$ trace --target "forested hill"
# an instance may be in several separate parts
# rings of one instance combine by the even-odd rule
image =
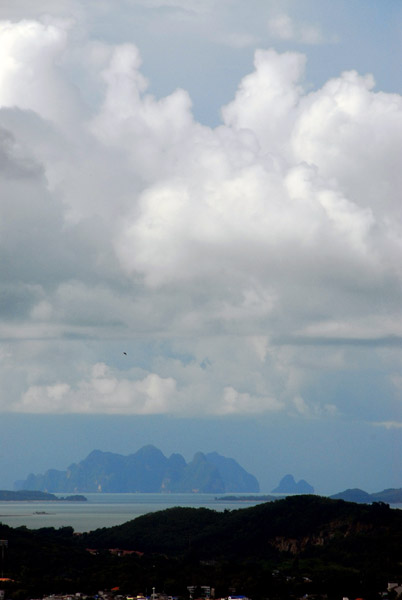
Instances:
[[[402,511],[392,509],[386,504],[360,505],[343,501],[305,495],[280,500],[238,510],[219,512],[203,508],[174,508],[145,515],[122,525],[106,529],[99,529],[84,536],[86,544],[92,547],[117,547],[145,552],[154,552],[178,555],[185,553],[190,547],[199,556],[206,559],[221,557],[271,557],[280,552],[295,554],[320,550],[335,543],[346,548],[350,541],[380,539],[386,534],[388,547],[402,543]],[[402,544],[397,553],[402,561]]]
[[[15,581],[7,584],[7,596],[13,600],[30,597],[39,597],[44,593],[72,593],[78,590],[90,594],[102,589],[120,588],[121,593],[139,594],[153,586],[170,594],[188,598],[187,585],[211,585],[219,596],[228,595],[228,590],[235,588],[253,599],[298,597],[315,593],[328,594],[329,598],[352,597],[379,598],[388,581],[402,581],[402,512],[382,503],[363,505],[313,496],[297,496],[243,509],[219,512],[203,508],[174,508],[145,515],[118,527],[99,529],[88,534],[74,535],[72,528],[28,530],[24,528],[11,528],[0,524],[0,538],[9,541],[6,553],[6,576]]]
[[[190,492],[213,493],[240,492],[259,492],[259,484],[256,478],[248,472],[233,459],[222,456],[215,452],[204,454],[198,451],[188,464],[180,454],[173,454],[168,458],[156,447],[149,445],[128,456],[95,450],[79,463],[70,465],[66,471],[50,469],[43,474],[36,475],[32,474],[24,481],[16,482],[16,489],[37,490],[51,492],[67,492],[71,493],[84,492],[106,492],[113,493],[146,492],[150,493],[165,492],[174,492],[185,493]]]

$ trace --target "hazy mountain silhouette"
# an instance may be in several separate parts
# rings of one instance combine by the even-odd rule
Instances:
[[[156,446],[149,445],[143,447],[135,453],[127,456],[95,450],[79,463],[70,465],[66,471],[50,470],[38,475],[30,474],[25,481],[18,481],[15,485],[16,489],[36,490],[50,492],[112,492],[116,493],[139,492],[183,492],[223,493],[230,492],[259,492],[259,484],[256,478],[247,472],[233,459],[224,457],[215,452],[206,455],[198,451],[191,462],[187,463],[180,454],[172,454],[168,459]]]
[[[314,488],[308,483],[304,480],[300,480],[297,484],[293,476],[289,474],[282,478],[279,484],[271,493],[284,494],[310,494],[314,493]]]

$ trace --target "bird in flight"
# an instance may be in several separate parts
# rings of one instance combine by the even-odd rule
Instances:
[[[123,355],[127,356],[127,351],[126,353],[124,350]]]

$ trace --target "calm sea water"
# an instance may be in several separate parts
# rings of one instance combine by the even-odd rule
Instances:
[[[175,506],[204,507],[220,511],[227,509],[238,509],[253,506],[259,502],[253,501],[235,502],[217,501],[213,494],[151,494],[85,494],[88,502],[16,502],[6,501],[0,502],[0,522],[13,527],[25,526],[31,529],[35,529],[43,527],[53,527],[72,526],[77,533],[121,524],[147,513],[166,509]]]

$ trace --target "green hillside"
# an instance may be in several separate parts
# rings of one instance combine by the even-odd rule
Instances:
[[[75,535],[71,528],[30,530],[0,525],[0,538],[10,541],[6,553],[6,576],[16,580],[8,584],[7,597],[22,600],[26,597],[38,597],[44,593],[71,593],[79,591],[93,594],[96,590],[118,586],[123,593],[137,594],[149,592],[154,586],[160,591],[188,598],[187,585],[209,585],[215,588],[217,596],[227,596],[230,588],[255,600],[300,597],[304,594],[327,594],[330,599],[347,597],[379,598],[379,592],[385,590],[387,581],[402,581],[402,512],[382,503],[363,505],[313,496],[298,496],[263,504],[250,508],[219,512],[207,509],[175,508],[148,514],[117,527],[99,529],[91,533]]]

